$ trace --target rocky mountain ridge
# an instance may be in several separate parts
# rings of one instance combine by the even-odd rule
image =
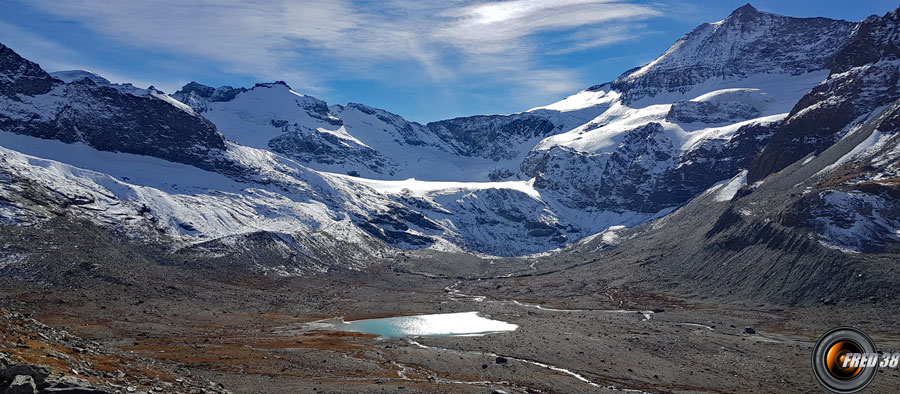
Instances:
[[[153,228],[194,245],[240,237],[300,251],[299,260],[334,241],[365,246],[366,253],[385,253],[392,248],[479,252],[495,255],[516,255],[545,252],[612,227],[638,225],[672,212],[716,185],[753,183],[769,164],[768,154],[784,144],[788,152],[775,160],[800,160],[804,151],[789,152],[794,128],[807,133],[803,118],[839,99],[849,107],[820,133],[823,148],[840,139],[848,119],[861,123],[892,99],[895,88],[876,86],[883,77],[893,78],[896,38],[892,31],[896,13],[854,23],[817,18],[793,18],[768,14],[745,5],[720,22],[704,24],[682,38],[654,62],[626,73],[611,83],[590,88],[557,103],[516,114],[458,118],[421,125],[388,112],[360,104],[335,105],[295,92],[283,82],[258,84],[250,88],[212,87],[193,82],[169,97],[153,89],[113,84],[94,74],[73,71],[52,76],[3,46],[0,129],[23,137],[3,136],[7,214],[4,221],[15,224],[22,215],[23,202],[14,196],[17,183],[28,179],[53,190],[72,183],[62,195],[81,202],[79,210],[101,222],[132,228]],[[106,157],[138,163],[138,154],[194,167],[212,174],[208,176],[182,166],[174,172],[185,179],[140,176],[133,172],[159,171],[166,163],[153,161],[119,170],[86,158],[92,150],[121,153]],[[852,54],[874,44],[880,49],[871,64]],[[54,141],[87,146],[68,151]],[[35,145],[28,137],[49,140]],[[257,237],[267,232],[286,236]]]

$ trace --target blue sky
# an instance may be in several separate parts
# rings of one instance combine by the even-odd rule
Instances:
[[[191,80],[210,85],[249,86],[257,82],[285,80],[296,90],[336,104],[358,102],[385,109],[420,122],[474,114],[514,112],[548,104],[586,87],[611,80],[626,70],[651,61],[677,39],[701,23],[720,20],[747,1],[536,0],[475,1],[471,0],[424,1],[418,0],[194,0],[119,1],[115,0],[6,0],[0,15],[0,41],[50,71],[81,68],[92,70],[115,82],[131,82],[139,86],[153,85],[170,93]],[[856,21],[897,8],[897,1],[795,0],[765,0],[752,2],[760,10],[801,17],[819,16]]]

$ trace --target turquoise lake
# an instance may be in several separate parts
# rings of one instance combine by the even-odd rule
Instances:
[[[423,336],[472,336],[515,331],[518,327],[517,325],[497,320],[489,319],[478,315],[478,312],[463,312],[459,313],[434,314],[360,320],[346,322],[339,319],[324,323],[330,326],[328,328],[337,330],[373,334],[389,338]]]

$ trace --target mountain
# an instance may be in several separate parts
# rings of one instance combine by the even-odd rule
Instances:
[[[266,257],[247,257],[264,268],[282,273],[333,267],[364,267],[369,258],[418,249],[510,256],[547,252],[611,228],[636,226],[675,213],[718,188],[716,203],[753,192],[754,184],[788,164],[807,159],[807,153],[827,149],[895,100],[896,86],[879,81],[896,81],[896,13],[855,23],[818,18],[795,18],[760,12],[748,4],[721,21],[702,25],[680,39],[653,62],[552,104],[513,114],[470,116],[419,124],[387,111],[355,103],[337,106],[293,90],[285,82],[261,83],[249,88],[211,87],[193,81],[172,95],[111,82],[84,69],[49,74],[8,48],[0,47],[0,144],[3,150],[3,222],[24,223],[66,211],[134,236],[158,236],[181,249],[210,254],[267,250]],[[817,199],[804,200],[806,212],[835,212],[828,221],[805,219],[826,245],[862,251],[890,243],[893,205],[889,197],[844,198],[846,184]],[[835,216],[846,204],[879,212],[880,221],[866,228],[879,234],[871,245],[833,240],[850,219]],[[868,179],[889,176],[894,152],[888,149],[866,163]],[[330,252],[338,244],[352,246]]]
[[[576,245],[569,251],[574,257],[592,253],[599,261],[650,273],[634,283],[635,291],[661,288],[684,295],[757,304],[780,304],[818,306],[839,303],[877,303],[898,298],[895,284],[900,268],[894,263],[900,247],[900,183],[897,176],[900,171],[900,101],[896,101],[874,113],[872,118],[817,155],[809,155],[751,185],[744,185],[744,174],[712,187],[672,214],[648,225],[616,232],[614,237],[596,237]],[[610,238],[616,243],[611,249],[608,245]],[[582,273],[587,278],[601,274]]]
[[[250,88],[234,88],[227,85],[216,89],[193,81],[172,95],[212,121],[226,138],[247,146],[271,150],[295,159],[314,169],[380,179],[407,179],[470,181],[498,180],[511,178],[527,152],[543,138],[583,123],[600,112],[594,110],[580,111],[562,116],[560,111],[547,110],[509,115],[491,115],[443,120],[424,125],[408,121],[393,113],[361,104],[329,105],[322,100],[296,92],[283,82],[258,84]]]
[[[727,182],[717,183],[670,215],[645,226],[617,233],[615,255],[628,257],[611,260],[616,264],[633,264],[655,272],[645,285],[705,297],[722,297],[735,301],[818,305],[845,302],[876,303],[898,297],[895,280],[900,271],[895,262],[900,246],[900,111],[900,99],[897,95],[898,11],[872,17],[860,22],[829,62],[830,74],[794,105],[784,121],[774,129],[762,152],[749,160],[750,167]],[[592,238],[572,248],[576,254],[606,246],[602,238]],[[672,242],[672,234],[678,234],[678,242]]]
[[[621,93],[625,104],[635,106],[686,99],[700,90],[712,91],[711,87],[731,81],[745,80],[760,75],[786,75],[797,76],[829,69],[834,53],[844,44],[854,27],[854,23],[823,18],[797,18],[762,12],[748,4],[737,9],[724,20],[701,25],[677,41],[662,55],[648,64],[626,73],[607,85],[597,86],[589,90],[611,89]]]
[[[70,143],[80,142],[102,151],[113,151],[158,157],[175,162],[228,172],[233,170],[221,157],[226,144],[212,124],[183,105],[154,89],[133,89],[124,86],[121,90],[103,83],[99,85],[89,77],[66,83],[51,76],[34,63],[21,57],[9,48],[0,44],[0,73],[5,81],[0,84],[0,129],[18,134]]]
[[[66,71],[59,71],[50,73],[51,76],[64,82],[68,83],[83,79],[88,79],[97,84],[102,84],[111,85],[112,83],[105,78],[95,73],[88,70],[68,70]]]
[[[260,146],[270,149],[254,149],[253,133],[227,134],[247,145],[238,144],[223,135],[202,113],[216,120],[215,109],[193,109],[155,90],[106,83],[77,71],[57,75],[74,76],[68,82],[55,78],[4,46],[6,94],[0,101],[0,142],[3,166],[3,223],[21,225],[41,223],[55,216],[69,214],[90,220],[131,237],[147,237],[194,250],[217,250],[227,244],[235,249],[289,251],[277,265],[258,268],[289,273],[332,266],[362,267],[372,254],[394,253],[387,246],[405,249],[476,250],[494,254],[523,254],[559,247],[566,242],[565,227],[525,181],[499,183],[421,182],[412,180],[374,181],[312,170],[292,160],[291,138],[318,130],[297,128]],[[296,101],[267,101],[287,104],[274,118],[323,127],[328,124],[327,110],[356,121],[402,123],[386,112],[356,104],[327,108],[321,101],[296,94],[283,83],[257,85],[231,97],[238,104],[277,97]],[[414,146],[422,141],[396,134],[398,140],[386,143]],[[210,93],[210,107],[227,101]],[[340,253],[329,252],[339,244],[353,245]]]
[[[828,75],[832,59],[853,31],[854,23],[817,18],[793,18],[761,12],[748,5],[738,9],[722,21],[701,25],[680,39],[658,58],[647,65],[627,72],[610,83],[593,87],[575,96],[595,95],[591,103],[604,102],[610,108],[591,121],[570,131],[547,138],[532,150],[520,169],[527,175],[536,178],[535,188],[554,196],[568,208],[649,213],[665,212],[676,208],[716,183],[729,179],[746,169],[782,122],[793,105]]]
[[[749,176],[752,183],[811,153],[821,152],[851,130],[873,116],[876,109],[887,105],[899,97],[898,86],[900,75],[900,47],[898,15],[896,11],[881,17],[873,16],[859,23],[846,43],[833,57],[830,63],[831,72],[828,78],[799,100],[762,154],[753,162]]]

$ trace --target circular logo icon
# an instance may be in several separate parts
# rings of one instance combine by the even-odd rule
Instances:
[[[871,383],[877,372],[874,365],[869,366],[865,361],[860,362],[860,355],[875,354],[876,350],[875,344],[867,335],[860,331],[852,328],[843,327],[831,330],[819,338],[813,349],[812,364],[815,376],[823,386],[833,392],[845,394],[858,392]]]

